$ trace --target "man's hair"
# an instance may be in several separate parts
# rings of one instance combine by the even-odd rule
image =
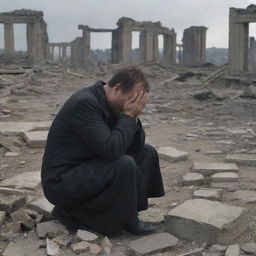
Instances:
[[[139,69],[133,66],[131,66],[122,69],[116,72],[112,78],[108,83],[109,88],[110,87],[113,87],[119,83],[121,84],[121,86],[123,93],[125,93],[131,91],[137,83],[142,83],[142,85],[147,92],[149,92],[149,85],[147,81],[143,72]]]

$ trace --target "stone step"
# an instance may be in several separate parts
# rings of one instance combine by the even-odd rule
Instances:
[[[189,173],[185,174],[182,178],[182,182],[184,186],[193,186],[191,185],[196,186],[203,185],[205,180],[203,175],[200,173]]]
[[[189,153],[182,151],[178,150],[173,147],[167,146],[169,147],[161,147],[158,149],[158,153],[160,158],[167,161],[174,162],[178,161],[187,160]]]
[[[186,201],[169,212],[166,216],[166,230],[175,236],[192,241],[200,242],[204,242],[212,244],[230,244],[233,240],[244,232],[247,228],[247,221],[244,208],[228,205],[215,201],[203,199],[192,199]]]
[[[195,162],[192,167],[192,172],[195,172],[200,173],[206,176],[210,176],[216,173],[227,172],[238,172],[239,170],[239,169],[236,164],[232,163],[209,163]]]
[[[231,155],[227,155],[225,159],[226,161],[236,163],[240,165],[255,166],[256,166],[256,155],[254,154],[229,154]]]
[[[43,148],[45,147],[48,134],[48,131],[29,131],[31,132],[26,132],[22,133],[24,139],[31,149],[32,148]]]
[[[234,192],[231,197],[232,200],[239,200],[246,203],[255,203],[256,201],[256,191],[250,190],[241,190]]]
[[[206,188],[202,188],[202,189],[194,191],[193,194],[193,198],[202,198],[210,200],[221,200],[224,190],[222,189],[216,189]]]
[[[213,175],[211,177],[212,182],[234,182],[239,181],[239,174],[231,172],[224,172],[222,173],[216,173]]]

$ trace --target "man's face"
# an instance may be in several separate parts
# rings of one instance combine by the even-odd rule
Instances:
[[[121,86],[116,85],[113,89],[113,94],[112,98],[109,102],[110,107],[112,111],[116,114],[120,114],[123,112],[124,104],[136,93],[137,93],[142,90],[145,91],[144,87],[143,87],[142,83],[138,82],[140,83],[136,83],[134,87],[131,91],[124,93],[122,92],[121,87]],[[116,87],[117,86],[119,87]]]

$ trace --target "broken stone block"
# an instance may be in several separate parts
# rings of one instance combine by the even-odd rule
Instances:
[[[223,193],[223,189],[214,189],[202,188],[204,189],[197,190],[193,192],[193,198],[202,198],[210,200],[221,200]]]
[[[232,182],[239,181],[239,175],[236,173],[228,172],[225,172],[221,173],[217,173],[211,176],[212,183],[213,182]]]
[[[64,247],[68,246],[71,242],[72,240],[72,236],[67,234],[62,234],[58,236],[51,241],[53,241],[61,247],[61,248]]]
[[[29,131],[34,130],[49,130],[51,123],[51,121],[46,121],[48,122],[0,122],[0,134],[7,135],[19,135],[20,133]]]
[[[240,250],[239,245],[231,245],[230,247],[229,245],[225,253],[225,256],[240,256]]]
[[[40,171],[36,171],[34,172],[26,172],[10,178],[8,178],[2,181],[0,181],[0,186],[17,188],[20,189],[24,189],[35,190],[39,188],[41,183],[41,175]]]
[[[246,203],[255,203],[256,201],[256,191],[248,190],[241,190],[234,192],[231,197],[232,200],[239,200]]]
[[[108,237],[105,236],[102,240],[100,244],[101,247],[103,251],[107,254],[108,254],[110,253],[112,248],[112,244],[108,238]]]
[[[49,202],[45,197],[46,196],[43,196],[39,198],[28,203],[27,205],[32,209],[36,211],[41,214],[43,214],[47,219],[51,218],[51,213],[54,207],[54,205]]]
[[[182,151],[176,149],[172,147],[160,147],[158,151],[159,157],[164,160],[168,161],[173,162],[184,160],[188,159],[189,153]]]
[[[43,148],[45,147],[48,134],[48,131],[31,131],[29,132],[25,132],[23,133],[23,137],[26,142],[29,146],[31,148]]]
[[[51,221],[46,222],[42,223],[39,223],[37,226],[36,231],[39,238],[44,238],[48,237],[51,238],[57,237],[58,235],[65,234],[69,234],[68,230],[60,223],[57,221],[53,220]]]
[[[256,255],[256,243],[250,242],[252,243],[248,243],[244,245],[241,247],[242,251],[243,251],[247,254],[249,254]]]
[[[84,253],[89,251],[90,247],[89,249],[90,244],[88,242],[84,241],[77,243],[72,245],[72,247],[73,251],[77,253],[78,254]]]
[[[234,206],[226,205],[220,202],[203,199],[192,199],[186,201],[169,212],[166,217],[166,230],[179,238],[183,238],[192,241],[204,242],[212,244],[217,243],[226,245],[230,243],[238,236],[244,232],[247,228],[245,210],[244,208]]]
[[[78,230],[76,236],[77,236],[79,240],[84,241],[90,242],[94,241],[98,239],[98,236],[95,234],[91,232],[84,230]]]
[[[129,245],[129,247],[133,254],[138,256],[149,255],[156,253],[165,251],[166,250],[174,247],[178,244],[179,240],[175,237],[168,233],[156,233],[158,234],[153,234],[136,240],[131,242]]]
[[[4,195],[5,196],[9,196],[13,195],[20,196],[25,196],[27,192],[27,191],[22,190],[18,189],[11,188],[5,187],[0,187],[0,194]]]
[[[152,223],[159,223],[164,222],[164,215],[162,211],[160,209],[156,208],[148,208],[148,209],[144,211],[140,211],[139,214],[139,219],[142,221]]]
[[[24,209],[20,209],[16,211],[11,214],[12,219],[13,223],[17,223],[20,222],[22,226],[23,226],[27,229],[30,230],[34,227],[35,223],[33,219],[28,215]]]
[[[226,161],[236,163],[240,165],[254,166],[255,168],[256,164],[256,155],[250,154],[233,154],[231,155],[227,155],[225,159]]]
[[[182,182],[184,186],[199,186],[204,184],[204,176],[200,173],[189,173],[185,174],[182,178]]]
[[[102,251],[101,247],[96,244],[90,244],[89,247],[89,253],[91,253],[93,255],[97,255]]]
[[[223,254],[224,250],[225,252],[227,248],[227,246],[220,245],[216,244],[215,244],[210,247],[210,251],[215,252],[219,252]]]
[[[47,256],[56,256],[60,255],[60,251],[61,252],[59,247],[58,244],[57,245],[54,241],[47,238],[46,241]]]
[[[235,191],[240,189],[239,187],[239,183],[237,182],[212,182],[211,185],[212,188],[221,189],[223,189],[230,192]]]
[[[24,196],[8,195],[1,195],[0,193],[0,211],[4,211],[8,213],[10,213],[18,209],[22,206],[23,206],[26,200],[26,197]]]
[[[1,228],[6,216],[6,213],[2,211],[0,211],[0,228]]]
[[[193,164],[192,171],[193,172],[195,172],[200,173],[206,176],[208,176],[212,175],[216,173],[227,172],[238,172],[239,168],[234,164],[220,163],[204,163],[196,162]]]

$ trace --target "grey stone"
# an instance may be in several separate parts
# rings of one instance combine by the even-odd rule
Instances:
[[[24,189],[35,190],[39,188],[41,183],[41,173],[40,171],[36,171],[34,172],[25,172],[16,176],[9,178],[6,179],[0,182],[0,186],[17,188],[20,189]]]
[[[256,164],[256,155],[250,154],[233,154],[231,155],[227,155],[225,159],[226,161],[236,163],[240,165],[254,166],[255,168]]]
[[[240,200],[246,203],[255,203],[256,201],[256,191],[248,190],[241,190],[234,192],[231,197],[234,200]]]
[[[47,256],[56,256],[60,255],[61,250],[60,249],[59,245],[52,240],[51,240],[47,238],[46,241]]]
[[[47,130],[50,128],[51,122],[52,121],[49,121],[45,122],[0,122],[0,134],[7,135],[18,135],[22,132],[25,132],[33,130]]]
[[[41,248],[43,242],[41,240],[37,239],[34,233],[29,233],[27,238],[17,240],[16,242],[12,242],[8,245],[3,254],[3,256],[45,256],[45,249],[43,248]]]
[[[140,211],[139,214],[139,219],[142,221],[152,223],[160,223],[164,221],[164,215],[162,211],[160,209],[156,208],[148,208],[148,209],[144,211]]]
[[[92,255],[97,255],[102,251],[101,247],[96,244],[92,244],[92,242],[89,246],[89,253]]]
[[[223,253],[227,248],[227,246],[219,245],[220,244],[215,244],[210,247],[210,251],[216,252],[220,252]]]
[[[77,253],[78,254],[84,253],[89,251],[89,249],[90,243],[86,242],[87,241],[83,241],[72,245],[72,247],[73,251]]]
[[[176,149],[172,147],[160,147],[158,150],[159,157],[164,160],[168,161],[173,162],[184,160],[188,159],[189,153],[182,151]]]
[[[46,218],[51,218],[51,213],[54,207],[54,205],[49,202],[45,197],[46,196],[43,196],[39,198],[28,203],[27,205],[32,209],[36,211],[41,214],[45,215]]]
[[[25,203],[26,199],[26,197],[25,196],[9,195],[1,195],[0,193],[0,211],[4,211],[8,213],[10,213],[16,210],[21,207]]]
[[[226,244],[231,243],[234,239],[245,231],[247,227],[246,220],[245,209],[240,207],[226,205],[220,202],[203,199],[192,199],[184,202],[184,203],[173,209],[166,215],[166,230],[176,236],[182,238],[192,241],[205,242],[215,244],[213,243]]]
[[[30,148],[43,148],[45,147],[48,134],[48,131],[32,131],[28,132],[24,132],[23,135],[24,140],[26,141]]]
[[[238,172],[239,168],[234,164],[220,163],[204,163],[196,162],[194,164],[193,163],[192,172],[195,172],[200,173],[207,176],[210,175],[212,175],[216,173],[227,172]]]
[[[239,181],[239,174],[231,172],[224,172],[222,173],[217,173],[211,176],[212,183],[213,182],[232,182]]]
[[[202,256],[219,256],[219,254],[218,253],[204,252],[203,251]]]
[[[48,237],[52,238],[62,234],[69,234],[68,230],[61,224],[57,221],[53,220],[51,221],[46,222],[42,223],[39,223],[37,226],[36,231],[39,238],[44,238]]]
[[[193,198],[202,198],[212,200],[221,200],[223,193],[223,189],[214,189],[202,188],[202,189],[194,191],[193,194]]]
[[[77,234],[78,239],[82,241],[85,241],[90,242],[94,241],[98,239],[98,236],[95,234],[91,232],[84,230],[78,230],[76,236]]]
[[[26,228],[26,229],[30,230],[34,227],[35,223],[33,219],[29,216],[25,210],[21,208],[21,209],[18,210],[12,213],[11,215],[13,223],[22,223],[20,224]]]
[[[2,226],[4,221],[5,221],[6,213],[2,211],[0,211],[0,230]]]
[[[4,155],[4,157],[16,157],[20,155],[20,152],[6,152]]]
[[[212,182],[211,185],[212,188],[221,189],[223,189],[230,192],[234,191],[239,190],[239,183],[237,182]]]
[[[155,253],[162,252],[166,250],[174,247],[178,244],[179,240],[175,237],[168,233],[160,233],[156,234],[153,234],[133,241],[129,244],[129,248],[130,248],[134,255],[142,256],[143,255],[149,255]]]
[[[238,245],[232,245],[228,246],[228,247],[225,253],[225,256],[240,256],[240,249]]]
[[[65,247],[69,245],[70,244],[72,240],[72,236],[68,234],[62,234],[56,237],[51,241],[53,241],[61,247]]]
[[[256,243],[250,242],[252,243],[248,243],[244,245],[241,247],[242,251],[243,251],[248,254],[256,255]]]
[[[110,240],[109,241],[108,237],[105,236],[102,240],[100,244],[101,247],[104,252],[108,254],[110,253],[112,248],[112,244]]]
[[[25,196],[28,191],[26,191],[18,189],[11,188],[5,187],[0,187],[0,194],[7,196],[15,195],[18,196]]]
[[[182,182],[184,186],[192,186],[190,185],[198,186],[204,184],[204,176],[200,173],[189,173],[185,174],[182,178]]]

